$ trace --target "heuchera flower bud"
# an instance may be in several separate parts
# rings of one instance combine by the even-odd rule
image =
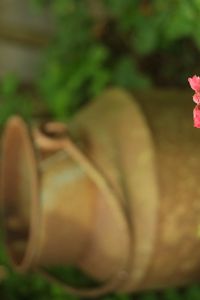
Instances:
[[[191,87],[195,92],[194,97],[193,95],[193,100],[196,104],[200,104],[200,77],[195,75],[191,78],[188,78],[189,83]]]
[[[200,128],[200,105],[196,105],[193,111],[194,125],[194,127],[199,128]]]
[[[193,96],[193,100],[196,104],[200,104],[200,93],[197,94],[196,92]]]
[[[195,94],[193,96],[193,101],[197,104],[193,111],[194,127],[199,128],[200,128],[200,77],[195,75],[193,77],[189,78],[188,77],[188,81],[191,87],[195,92]]]
[[[199,93],[200,91],[200,77],[195,75],[191,78],[188,78],[189,83],[191,87],[195,92]]]

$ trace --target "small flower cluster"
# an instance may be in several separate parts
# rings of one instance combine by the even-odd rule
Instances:
[[[194,127],[199,128],[200,128],[200,77],[195,75],[191,78],[188,78],[189,83],[191,87],[195,92],[195,94],[193,96],[193,101],[197,104],[194,109],[193,112],[194,123]]]

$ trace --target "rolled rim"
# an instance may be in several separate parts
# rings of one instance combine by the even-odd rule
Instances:
[[[39,208],[38,193],[39,187],[36,157],[29,131],[24,121],[20,117],[16,116],[9,119],[6,124],[3,134],[2,149],[1,176],[1,190],[2,212],[2,220],[4,240],[7,252],[11,262],[14,268],[19,271],[24,271],[28,269],[33,265],[36,258],[39,236],[37,234],[41,231],[38,230],[39,222]]]

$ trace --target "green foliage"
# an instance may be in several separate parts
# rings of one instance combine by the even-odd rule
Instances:
[[[74,113],[78,108],[103,90],[106,86],[117,85],[128,89],[147,88],[152,84],[171,85],[185,85],[186,78],[195,71],[200,69],[200,65],[197,61],[197,54],[200,49],[200,0],[194,0],[154,0],[150,1],[128,0],[101,0],[91,7],[91,1],[63,0],[52,1],[34,0],[36,4],[42,7],[48,4],[54,16],[56,27],[55,35],[45,55],[45,59],[37,85],[39,92],[45,100],[54,116],[60,119],[64,119]],[[100,12],[97,18],[95,14],[95,6]]]
[[[146,88],[150,86],[150,81],[148,77],[146,77],[139,72],[135,63],[130,57],[127,56],[123,56],[116,64],[114,68],[113,75],[113,84],[126,88],[130,88],[134,86],[137,86],[137,88]]]
[[[109,53],[108,49],[102,44],[97,42],[94,38],[91,31],[92,21],[86,8],[85,10],[85,4],[81,1],[61,1],[51,2],[52,8],[56,22],[56,26],[57,30],[52,43],[47,51],[47,55],[38,84],[40,92],[46,101],[50,109],[58,119],[64,119],[70,115],[82,104],[89,98],[98,94],[108,84],[110,77],[110,73],[109,69],[105,67],[105,61],[108,59]]]
[[[199,300],[200,298],[200,286],[198,285],[192,285],[192,286],[185,290],[184,297],[187,300]]]
[[[91,287],[96,286],[99,284],[93,280],[93,279],[86,275],[78,269],[72,266],[58,266],[54,267],[48,268],[48,273],[52,275],[54,277],[58,279],[62,282],[66,282],[70,285],[78,287]]]
[[[12,273],[6,281],[0,283],[0,292],[2,299],[11,300],[18,300],[27,299],[36,300],[34,299],[43,300],[49,299],[68,300],[78,300],[78,298],[74,296],[67,294],[61,289],[56,285],[50,284],[42,277],[37,274],[34,274],[27,276]]]
[[[177,289],[173,289],[174,288],[170,289],[167,289],[163,294],[163,300],[181,300],[183,299],[181,294],[179,290]]]
[[[199,0],[193,0],[189,1],[185,0],[170,0],[164,1],[160,0],[148,1],[140,1],[124,0],[126,1],[105,0],[111,12],[118,21],[118,27],[124,32],[129,32],[130,41],[132,42],[132,47],[136,49],[138,53],[143,55],[151,53],[156,50],[169,46],[180,39],[188,37],[193,39],[197,46],[199,46],[199,23],[200,5]]]
[[[146,292],[148,293],[144,293],[140,295],[138,300],[155,300],[159,299],[156,294],[155,292]]]
[[[23,95],[25,94],[20,93],[19,88],[20,83],[16,77],[12,75],[7,75],[2,81],[0,84],[0,111],[1,109],[0,118],[0,127],[4,124],[8,117],[14,114],[17,114],[23,116],[26,120],[30,117],[32,109],[32,105],[28,95]]]

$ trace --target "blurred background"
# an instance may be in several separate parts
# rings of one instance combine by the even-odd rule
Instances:
[[[192,95],[187,82],[189,76],[200,74],[200,0],[68,0],[0,0],[0,124],[1,128],[9,116],[16,113],[21,115],[28,121],[38,117],[67,121],[78,110],[85,105],[108,86],[119,86],[134,92],[140,90],[175,90],[180,89]],[[14,274],[8,264],[2,247],[1,246],[0,263],[0,299],[78,299],[65,293],[56,286],[50,284],[36,274],[25,276]],[[120,295],[110,295],[101,299],[127,300],[132,299],[160,299],[164,300],[183,299],[193,300],[200,299],[200,285],[196,285],[181,289],[171,289],[160,292],[150,292],[132,296]],[[70,268],[65,274],[69,281],[84,283],[86,279]]]

